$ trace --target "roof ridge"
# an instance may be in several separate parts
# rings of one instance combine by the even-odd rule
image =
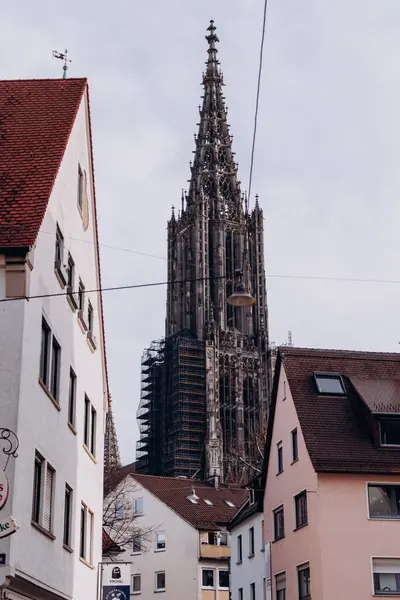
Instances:
[[[313,356],[320,357],[322,356],[332,358],[344,358],[343,354],[348,356],[355,355],[378,360],[390,359],[394,360],[396,359],[400,360],[400,352],[385,352],[347,349],[329,348],[296,347],[280,346],[278,348],[281,354],[309,357]]]
[[[89,79],[86,77],[69,77],[65,79],[58,77],[53,78],[37,78],[25,79],[21,78],[13,79],[4,79],[0,80],[0,83],[9,83],[22,82],[26,83],[31,82],[58,81],[67,83],[71,81],[86,81]]]

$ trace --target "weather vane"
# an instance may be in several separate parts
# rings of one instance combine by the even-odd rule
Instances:
[[[68,66],[67,64],[68,62],[72,62],[71,60],[67,58],[68,52],[67,48],[63,53],[61,53],[55,50],[53,52],[53,57],[59,59],[64,60],[63,71],[63,79],[66,79],[67,75]]]

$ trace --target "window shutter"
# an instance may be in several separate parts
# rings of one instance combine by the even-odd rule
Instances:
[[[400,574],[400,559],[392,558],[373,558],[373,569],[374,573]]]
[[[53,492],[53,488],[54,472],[49,465],[47,466],[46,475],[46,480],[44,501],[43,526],[46,530],[51,531],[52,521],[52,514]]]

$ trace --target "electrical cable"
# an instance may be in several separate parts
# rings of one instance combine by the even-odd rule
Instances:
[[[265,279],[275,278],[279,279],[300,280],[360,283],[387,284],[400,284],[400,280],[392,279],[385,280],[381,279],[355,278],[320,276],[271,274]],[[119,286],[105,287],[85,290],[85,294],[90,293],[106,292],[124,290],[136,289],[161,286],[170,285],[176,285],[199,281],[226,279],[228,276],[212,276],[207,277],[170,281],[163,281]],[[31,300],[52,297],[60,297],[80,293],[77,291],[72,292],[59,292],[47,294],[42,294],[30,296],[13,297],[0,299],[0,303],[23,300]]]
[[[250,166],[248,200],[251,201],[251,191],[253,171],[254,161],[255,147],[257,128],[258,121],[259,101],[260,96],[261,80],[263,61],[263,53],[265,37],[266,27],[267,6],[268,0],[265,0],[264,7],[263,21],[261,41],[260,52],[259,66],[255,108],[254,124],[252,145]]]

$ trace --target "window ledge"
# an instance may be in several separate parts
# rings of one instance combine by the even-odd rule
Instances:
[[[376,516],[370,516],[369,515],[368,520],[375,521],[392,521],[390,522],[396,521],[400,521],[400,515],[398,516],[382,516],[384,517]]]
[[[87,343],[91,351],[94,352],[97,348],[97,346],[95,338],[91,331],[89,330],[87,333]]]
[[[154,590],[154,593],[165,593],[166,591],[165,587],[164,589]]]
[[[141,593],[141,591],[134,591],[130,593],[133,595],[140,595]]]
[[[293,465],[297,463],[298,461],[299,463],[299,458],[297,458],[291,462],[291,465]]]
[[[74,435],[77,435],[77,432],[73,424],[69,422],[67,424],[69,428]]]
[[[73,549],[69,546],[65,544],[63,544],[63,546],[64,550],[65,550],[71,554],[73,553]]]
[[[41,533],[47,537],[52,541],[53,541],[57,538],[56,537],[54,534],[47,530],[38,523],[35,521],[31,520],[31,525]]]
[[[154,552],[157,553],[165,552],[166,550],[166,548],[162,548],[164,549],[155,549]]]
[[[97,464],[97,461],[95,457],[91,452],[84,442],[83,447],[84,449],[87,454],[93,462],[95,464]]]
[[[75,313],[78,307],[78,305],[73,293],[67,295],[67,300],[70,306],[71,310]]]
[[[57,279],[60,285],[61,289],[64,289],[66,284],[66,281],[62,272],[58,267],[54,267],[54,271]]]
[[[94,570],[95,566],[84,559],[85,558],[80,557],[80,562],[92,570]]]
[[[248,559],[254,558],[255,554],[253,553],[254,554],[249,554],[248,557]]]
[[[143,553],[141,552],[133,552],[135,553],[131,553],[130,556],[139,556]]]
[[[300,525],[294,529],[292,530],[295,532],[300,530],[307,526],[308,526],[308,522],[305,523]]]
[[[283,468],[282,470],[277,472],[276,475],[277,476],[278,476],[284,472]]]
[[[44,382],[43,382],[41,378],[39,378],[39,384],[48,397],[51,401],[55,407],[58,411],[61,411],[61,408],[58,402],[51,393]]]
[[[78,323],[82,331],[82,333],[86,334],[88,330],[88,327],[85,321],[81,310],[79,310],[78,313]]]

